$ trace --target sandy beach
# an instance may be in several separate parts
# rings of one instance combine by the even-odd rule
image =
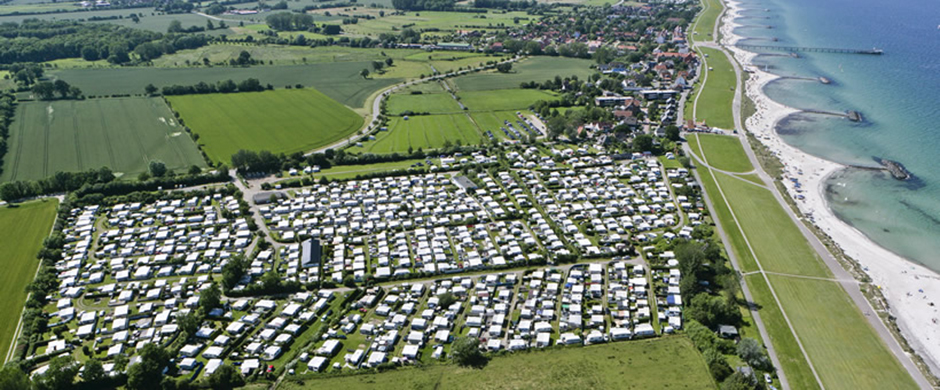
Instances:
[[[756,105],[757,113],[745,121],[746,128],[779,157],[785,168],[784,182],[789,196],[795,200],[801,212],[831,237],[844,252],[859,263],[882,292],[890,306],[890,313],[897,318],[897,323],[907,341],[927,363],[935,376],[940,375],[940,294],[940,274],[903,258],[879,246],[859,231],[836,217],[826,203],[825,192],[825,180],[845,166],[807,154],[785,143],[774,130],[780,120],[799,110],[774,102],[762,93],[763,86],[779,77],[750,65],[755,54],[732,46],[741,38],[732,32],[737,25],[734,20],[742,5],[733,1],[726,1],[727,9],[721,27],[722,43],[750,75],[744,92]],[[795,177],[803,187],[801,193],[790,180]],[[863,313],[871,309],[865,306]],[[797,195],[802,195],[803,199],[797,199]]]

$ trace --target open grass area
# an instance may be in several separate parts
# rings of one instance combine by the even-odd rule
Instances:
[[[382,33],[388,33],[397,34],[396,29],[400,29],[404,25],[411,25],[415,31],[434,29],[438,32],[445,33],[454,32],[459,29],[467,30],[496,29],[501,24],[508,26],[514,25],[514,19],[519,17],[519,24],[526,24],[538,18],[522,12],[508,12],[504,13],[491,11],[485,14],[472,14],[457,12],[445,12],[429,11],[409,12],[399,15],[393,15],[387,12],[385,16],[370,20],[361,20],[355,24],[344,25],[343,30],[348,34],[354,36],[367,36],[376,37]],[[369,9],[365,8],[361,10],[345,12],[346,14],[369,13]]]
[[[0,293],[4,298],[0,303],[0,352],[5,357],[13,341],[19,319],[27,296],[25,288],[31,282],[39,264],[36,256],[40,249],[43,239],[49,235],[54,221],[58,202],[54,198],[20,204],[13,208],[8,207],[0,208],[0,237],[4,238],[5,245],[0,245],[0,258],[4,267],[0,277]]]
[[[321,177],[326,177],[332,180],[342,180],[355,178],[358,175],[365,175],[373,173],[395,170],[406,169],[417,163],[425,164],[425,159],[412,159],[408,160],[360,165],[350,165],[336,166],[326,169],[314,174],[313,177],[318,180]]]
[[[594,62],[590,60],[542,56],[537,56],[513,64],[513,69],[508,73],[499,73],[495,71],[482,72],[459,77],[455,79],[456,85],[460,91],[473,91],[503,89],[514,89],[524,82],[535,81],[540,83],[558,77],[578,76],[582,81],[595,72],[590,67]]]
[[[717,169],[725,171],[742,173],[752,171],[754,168],[747,156],[739,138],[735,136],[727,136],[708,134],[701,134],[697,136],[700,146],[705,150],[705,155],[710,166]]]
[[[768,275],[769,285],[761,274],[746,275],[745,280],[752,294],[791,386],[795,388],[819,388],[809,366],[811,361],[826,388],[916,388],[915,384],[840,285],[832,281],[811,278],[831,278],[831,273],[773,195],[767,188],[702,167],[698,172],[735,251],[739,256],[745,272],[757,265],[749,263],[754,259],[739,254],[753,251],[765,271],[775,272],[797,276]],[[714,144],[692,135],[688,143],[698,154],[700,141],[706,156],[714,154]],[[797,334],[809,357],[807,361],[792,333]],[[792,324],[792,331],[783,316],[784,311]],[[776,293],[779,303],[772,295],[771,286]],[[733,208],[734,218],[728,209],[728,205]]]
[[[200,137],[199,141],[210,158],[216,161],[228,163],[232,154],[240,149],[255,150],[267,150],[277,153],[290,153],[309,150],[336,142],[358,130],[363,125],[363,119],[357,114],[320,92],[308,88],[303,89],[227,94],[173,96],[167,98],[184,121]]]
[[[394,78],[372,78],[364,79],[358,74],[362,68],[371,68],[371,62],[335,62],[304,65],[235,67],[189,68],[158,68],[152,67],[105,69],[69,69],[50,72],[54,75],[80,88],[87,95],[132,94],[142,94],[146,85],[152,84],[158,87],[173,85],[192,85],[202,81],[207,82],[215,82],[231,79],[237,82],[249,78],[256,78],[263,84],[270,84],[277,88],[299,84],[307,87],[312,86],[329,97],[352,108],[364,108],[367,97],[381,89],[401,81]]]
[[[491,111],[489,112],[476,112],[471,114],[471,116],[481,131],[491,131],[493,135],[500,139],[507,138],[505,134],[501,129],[502,127],[506,127],[505,121],[510,121],[514,126],[519,127],[516,122],[520,118],[514,113],[517,111]]]
[[[478,90],[472,91],[463,91],[457,94],[464,105],[471,111],[489,111],[522,110],[527,109],[537,101],[542,100],[548,101],[557,99],[557,95],[553,92],[531,89],[512,89],[510,90],[502,89],[487,91]]]
[[[405,368],[380,374],[368,374],[330,378],[305,380],[303,384],[296,382],[283,382],[280,388],[285,389],[451,389],[686,389],[715,389],[716,385],[709,375],[703,358],[686,337],[665,337],[665,338],[528,352],[494,357],[484,369],[459,368],[453,365],[433,365],[422,368]]]
[[[376,140],[364,144],[360,147],[354,147],[349,150],[355,152],[384,153],[403,152],[410,148],[416,149],[442,148],[448,140],[453,144],[459,142],[465,145],[481,143],[482,135],[465,114],[457,114],[411,116],[406,120],[401,117],[392,118],[387,132],[381,132],[376,135]]]
[[[160,98],[135,98],[94,99],[77,101],[23,102],[18,106],[15,119],[10,129],[9,151],[4,162],[2,181],[42,179],[60,171],[80,171],[107,166],[117,173],[134,175],[147,171],[151,160],[162,160],[171,170],[182,170],[194,165],[204,167],[205,163],[193,140],[177,123],[172,113]]]
[[[818,384],[807,361],[801,351],[797,342],[785,320],[781,311],[773,297],[767,284],[762,275],[757,274],[743,276],[746,283],[758,308],[761,318],[771,342],[775,348],[777,356],[791,388],[796,389],[819,389]]]
[[[692,42],[701,41],[711,41],[718,37],[713,37],[714,28],[718,18],[722,11],[723,6],[720,0],[702,0],[702,4],[703,10],[698,16],[692,29],[692,33],[689,38]]]
[[[709,126],[725,129],[733,129],[734,125],[732,104],[734,97],[734,89],[736,85],[736,75],[733,68],[726,55],[720,50],[709,48],[700,48],[701,52],[706,55],[705,64],[707,76],[696,97],[694,114],[697,121],[706,121]]]
[[[211,63],[226,62],[231,59],[237,59],[242,50],[248,52],[252,58],[268,64],[279,65],[295,65],[336,62],[360,62],[383,61],[387,58],[392,58],[394,62],[404,61],[418,55],[414,61],[427,61],[419,56],[427,52],[417,49],[389,49],[355,48],[336,46],[320,46],[315,48],[303,46],[265,45],[255,45],[235,43],[223,43],[213,44],[195,49],[183,50],[170,55],[166,55],[154,60],[154,66],[161,67],[170,67],[187,66],[185,62],[196,63],[202,63],[204,58],[208,58]],[[294,35],[303,35],[309,38],[313,38],[307,33],[294,33]]]
[[[768,275],[771,283],[824,384],[827,389],[883,389],[887,388],[906,389],[918,388],[912,379],[871,327],[862,313],[849,298],[840,285],[835,282],[774,275]]]
[[[425,112],[434,114],[447,113],[457,113],[462,111],[457,102],[449,93],[436,93],[432,94],[394,94],[389,97],[387,109],[390,115],[400,115],[404,112],[408,111],[415,112]]]

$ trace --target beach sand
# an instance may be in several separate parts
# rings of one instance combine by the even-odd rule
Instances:
[[[888,303],[890,314],[896,317],[903,336],[928,365],[935,376],[940,375],[940,274],[880,247],[861,232],[838,218],[827,205],[825,195],[825,183],[827,178],[846,166],[809,155],[784,142],[774,131],[777,122],[798,110],[777,103],[763,94],[763,86],[779,77],[749,65],[756,54],[732,46],[740,38],[732,32],[736,25],[734,19],[742,5],[732,1],[727,1],[728,10],[721,26],[722,43],[750,75],[744,92],[757,106],[757,113],[745,121],[746,128],[774,153],[785,166],[784,182],[788,195],[794,199],[800,211],[823,231],[850,257],[859,263],[872,280],[873,284],[879,287]],[[798,179],[804,191],[798,192],[790,178]],[[803,195],[804,199],[798,200],[796,195]],[[870,310],[866,306],[862,312]]]

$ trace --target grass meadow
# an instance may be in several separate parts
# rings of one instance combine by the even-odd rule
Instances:
[[[387,110],[390,115],[401,115],[404,111],[421,112],[425,112],[433,114],[448,113],[457,113],[462,111],[457,102],[449,93],[443,93],[425,94],[394,94],[389,96]]]
[[[232,154],[241,149],[260,151],[267,150],[276,153],[290,153],[309,150],[336,142],[356,131],[362,126],[363,120],[359,115],[315,89],[299,89],[229,94],[191,95],[167,97],[174,109],[179,112],[186,125],[199,135],[199,140],[210,159],[228,164]]]
[[[520,118],[514,113],[517,111],[492,111],[490,112],[480,112],[472,113],[471,116],[479,128],[484,132],[488,130],[491,131],[494,136],[500,139],[507,138],[506,134],[500,129],[505,126],[504,121],[510,121],[518,129],[522,132],[519,126],[516,122]]]
[[[699,91],[695,105],[694,114],[697,121],[706,121],[709,126],[725,129],[733,129],[734,125],[732,105],[734,97],[734,89],[736,85],[736,75],[732,66],[725,54],[720,50],[709,48],[700,48],[701,52],[708,55],[705,66],[709,68],[704,84]]]
[[[147,171],[150,160],[161,160],[172,170],[185,169],[193,165],[204,167],[205,163],[193,140],[176,121],[172,113],[160,98],[130,98],[96,99],[78,101],[24,102],[19,104],[15,119],[10,128],[9,150],[0,181],[41,179],[60,171],[81,171],[106,166],[118,173],[135,174]]]
[[[692,33],[689,37],[691,41],[711,41],[718,37],[713,37],[714,27],[720,14],[722,13],[723,6],[720,0],[702,0],[703,11],[699,14],[693,27]]]
[[[49,235],[54,221],[58,202],[53,197],[47,199],[20,204],[13,208],[8,207],[0,208],[0,237],[4,238],[5,244],[0,246],[0,259],[2,259],[4,270],[0,275],[0,293],[4,297],[0,304],[0,351],[5,357],[11,345],[26,298],[25,288],[31,282],[39,264],[36,256],[40,249],[43,240]]]
[[[285,381],[279,387],[286,390],[339,388],[351,390],[367,389],[543,389],[716,389],[716,385],[709,375],[703,358],[686,337],[677,336],[655,339],[546,350],[537,350],[493,357],[483,369],[460,368],[453,365],[438,364],[419,368],[404,368],[380,374],[367,374],[308,380],[302,382]]]
[[[351,108],[363,108],[366,104],[367,97],[378,90],[397,83],[402,80],[393,78],[374,78],[364,79],[358,74],[362,68],[371,68],[371,62],[337,62],[305,65],[277,66],[191,68],[159,68],[153,67],[102,69],[68,69],[51,72],[55,76],[81,88],[86,95],[137,94],[143,93],[145,85],[152,84],[158,87],[170,85],[192,85],[202,81],[211,83],[229,79],[240,81],[249,78],[256,78],[263,84],[270,84],[276,88],[282,88],[288,85],[300,84],[307,87],[312,86],[329,97]]]
[[[483,91],[462,91],[457,94],[463,104],[467,107],[469,111],[488,111],[521,110],[527,109],[538,100],[556,100],[558,95],[552,92],[532,89],[517,89],[513,90]]]
[[[734,136],[726,136],[706,134],[701,134],[697,136],[697,140],[707,152],[705,155],[710,166],[724,171],[740,173],[748,172],[754,169],[747,156],[739,138]]]
[[[456,85],[460,91],[473,91],[503,89],[514,89],[524,82],[534,81],[540,83],[550,79],[554,79],[556,75],[561,77],[576,76],[583,80],[594,72],[590,67],[594,62],[590,60],[558,57],[538,56],[514,63],[512,70],[508,73],[499,73],[495,71],[482,72],[459,77],[455,79]]]
[[[391,119],[388,132],[378,132],[375,141],[366,143],[361,147],[353,147],[351,151],[359,152],[378,153],[376,154],[408,151],[409,147],[415,149],[442,148],[448,140],[453,144],[459,142],[465,145],[481,143],[482,135],[469,119],[466,113],[453,114],[418,116],[412,116],[406,120],[401,117],[395,117]]]
[[[751,248],[765,271],[779,273],[768,275],[769,286],[761,274],[747,275],[745,280],[760,308],[761,315],[792,388],[819,388],[809,367],[812,363],[826,388],[841,389],[870,388],[916,388],[915,384],[881,339],[869,325],[861,311],[837,282],[827,280],[832,274],[769,189],[701,166],[698,170],[715,211],[732,243],[728,243],[738,255],[745,273],[758,270]],[[689,145],[698,155],[700,144],[706,156],[719,154],[726,146],[694,135],[689,137]],[[794,330],[810,358],[808,363],[793,336]],[[725,156],[733,164],[744,164],[740,155],[736,159]],[[792,330],[783,317],[784,311],[792,324]],[[772,295],[771,288],[776,292],[779,302]],[[730,203],[734,216],[727,208]]]

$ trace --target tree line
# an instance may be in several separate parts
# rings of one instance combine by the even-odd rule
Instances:
[[[9,139],[9,127],[13,120],[16,104],[15,96],[9,92],[0,92],[0,174],[2,174],[4,165],[3,162],[9,147],[8,141]]]
[[[400,10],[419,11],[423,10],[438,11],[450,10],[454,9],[455,1],[453,0],[392,0],[393,7]]]
[[[265,20],[266,22],[272,29],[280,31],[306,31],[314,27],[313,19],[310,14],[302,13],[279,12],[281,13],[270,14]]]
[[[40,100],[54,100],[57,93],[60,99],[77,99],[82,97],[82,92],[78,87],[70,85],[69,83],[60,79],[53,82],[47,81],[41,81],[34,84],[31,90],[36,97]]]
[[[13,22],[0,24],[0,64],[11,64],[19,62],[42,62],[65,58],[73,58],[80,57],[89,61],[104,59],[115,64],[124,64],[131,61],[130,53],[136,54],[145,62],[162,55],[176,52],[177,50],[197,48],[208,44],[209,38],[203,35],[164,34],[103,23],[89,23],[85,24],[74,21],[43,21],[35,19],[28,19],[19,24]]]
[[[160,89],[161,94],[165,96],[199,94],[223,93],[246,92],[253,92],[274,89],[271,85],[262,85],[258,79],[253,78],[249,78],[237,83],[230,79],[213,83],[200,82],[193,85],[177,85],[165,86]],[[157,92],[157,88],[152,84],[148,84],[145,88],[145,94],[153,95]]]

